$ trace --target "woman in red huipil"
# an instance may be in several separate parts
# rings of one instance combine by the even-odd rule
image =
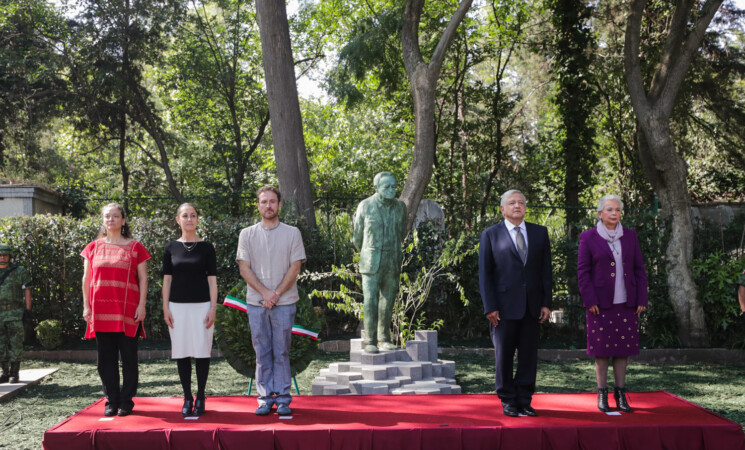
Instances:
[[[123,207],[115,202],[102,208],[103,224],[97,240],[88,244],[81,253],[84,259],[84,271],[82,287],[84,307],[83,316],[87,323],[86,338],[95,338],[98,352],[98,370],[107,400],[104,412],[105,416],[126,416],[132,413],[138,381],[138,337],[145,337],[142,325],[146,313],[145,308],[147,292],[147,261],[151,256],[141,243],[132,239]],[[122,386],[119,385],[119,357],[122,361]]]

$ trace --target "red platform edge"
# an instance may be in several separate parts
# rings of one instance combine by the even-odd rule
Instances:
[[[134,414],[127,417],[103,418],[105,400],[101,399],[46,431],[43,440],[43,448],[48,450],[103,449],[188,449],[380,449],[558,449],[606,450],[611,449],[670,449],[745,450],[745,435],[740,425],[693,403],[664,391],[630,393],[633,413],[610,416],[596,411],[596,394],[588,393],[535,394],[533,404],[540,416],[511,418],[501,414],[501,402],[495,394],[376,396],[295,396],[292,405],[294,412],[291,419],[281,419],[275,414],[261,418],[253,413],[256,406],[255,396],[207,397],[207,414],[196,420],[187,420],[180,416],[181,398],[136,397]]]

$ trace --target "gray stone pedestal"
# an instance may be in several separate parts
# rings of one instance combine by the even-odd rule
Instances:
[[[372,354],[363,352],[363,339],[351,339],[350,344],[350,362],[333,363],[326,369],[322,369],[312,384],[312,395],[331,395],[354,394],[360,395],[383,394],[440,394],[461,393],[461,388],[455,382],[455,362],[438,360],[437,331],[416,331],[414,340],[407,341],[405,349],[399,349]]]

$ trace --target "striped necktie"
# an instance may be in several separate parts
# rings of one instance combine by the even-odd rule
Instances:
[[[527,258],[527,248],[525,240],[522,232],[519,227],[515,227],[514,229],[516,233],[516,241],[518,252],[524,265],[526,264]]]

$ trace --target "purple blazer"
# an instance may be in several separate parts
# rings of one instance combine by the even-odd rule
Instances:
[[[577,270],[579,288],[583,303],[586,308],[597,305],[601,308],[610,308],[613,304],[615,288],[615,278],[616,270],[614,257],[609,245],[599,234],[596,228],[592,228],[580,234]],[[624,228],[624,233],[620,240],[622,252],[623,270],[624,280],[627,293],[627,307],[648,306],[648,287],[646,273],[640,247],[636,233],[628,228]]]

